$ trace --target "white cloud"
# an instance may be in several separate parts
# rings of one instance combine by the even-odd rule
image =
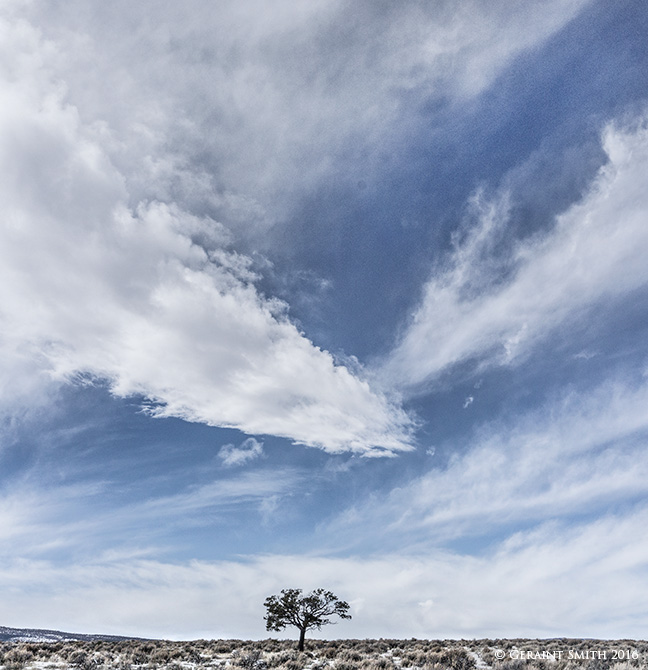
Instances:
[[[577,359],[581,359],[586,361],[597,356],[598,352],[591,351],[587,350],[583,350],[574,355],[573,358]]]
[[[348,450],[374,455],[408,449],[412,420],[393,402],[311,343],[286,317],[287,305],[259,294],[250,259],[227,245],[250,237],[265,247],[269,224],[285,215],[295,187],[301,193],[330,173],[340,174],[341,163],[330,159],[354,146],[378,147],[399,117],[400,95],[412,89],[464,98],[482,91],[516,53],[539,43],[570,20],[585,3],[581,0],[551,0],[512,13],[505,3],[471,3],[471,9],[411,7],[379,12],[372,4],[310,3],[297,11],[291,3],[223,3],[217,11],[197,0],[191,6],[161,5],[153,16],[143,5],[30,2],[3,6],[0,142],[2,239],[0,363],[5,361],[3,383],[32,398],[52,380],[69,380],[79,374],[108,380],[115,395],[143,394],[155,403],[154,414],[237,428],[251,434],[273,434],[334,452]],[[227,228],[203,213],[225,219]]]
[[[291,469],[274,471],[254,471],[199,485],[190,485],[166,495],[154,494],[154,486],[149,488],[139,480],[136,492],[123,483],[118,501],[107,502],[115,484],[109,480],[83,484],[65,484],[49,485],[33,474],[6,485],[0,497],[0,555],[5,560],[17,555],[27,558],[46,558],[63,550],[74,556],[94,555],[102,548],[123,552],[146,550],[151,553],[170,550],[176,544],[175,531],[214,526],[231,518],[233,510],[257,512],[260,520],[268,521],[286,496],[290,496],[303,483],[303,476]]]
[[[603,514],[613,506],[630,504],[648,495],[648,415],[648,386],[607,382],[586,394],[569,393],[534,411],[510,420],[480,426],[465,449],[455,452],[447,464],[439,465],[388,494],[347,510],[327,528],[327,532],[339,542],[360,543],[371,540],[379,528],[387,547],[404,542],[420,546],[437,546],[459,537],[486,536],[504,529],[549,519],[576,518],[580,515]]]
[[[27,491],[20,486],[0,504],[4,545],[8,549],[0,570],[0,617],[12,624],[159,637],[265,637],[262,601],[285,587],[314,588],[323,585],[353,604],[353,620],[321,631],[324,637],[475,637],[552,636],[640,637],[646,625],[648,547],[642,539],[648,518],[644,502],[647,490],[648,387],[608,383],[585,395],[570,393],[513,421],[481,427],[468,451],[379,500],[371,499],[364,508],[349,511],[347,522],[317,530],[320,537],[332,537],[337,554],[350,533],[361,540],[370,537],[384,549],[373,556],[330,558],[323,556],[252,556],[235,561],[169,563],[148,559],[156,528],[204,516],[243,501],[259,507],[261,515],[273,515],[276,499],[295,489],[296,473],[247,472],[225,482],[214,482],[165,497],[140,502],[80,519],[69,511],[82,500],[85,508],[101,488],[70,487],[49,493]],[[490,533],[488,549],[470,555],[436,548],[451,538]],[[42,551],[70,548],[87,559],[60,564],[36,559]],[[118,551],[97,556],[96,533]],[[93,550],[79,552],[90,540]]]
[[[298,7],[286,0],[219,3],[217,12],[207,0],[159,4],[153,14],[145,5],[119,1],[89,9],[85,0],[70,0],[62,5],[35,1],[24,12],[58,47],[51,61],[65,73],[72,99],[85,119],[107,122],[107,143],[121,171],[128,176],[131,194],[138,199],[179,200],[203,212],[205,208],[221,212],[240,237],[251,236],[262,245],[272,224],[284,219],[297,198],[327,177],[357,179],[359,169],[365,178],[384,164],[384,157],[411,129],[403,117],[403,106],[432,97],[462,101],[483,91],[518,53],[541,43],[565,25],[587,4],[587,0],[533,1],[514,9],[507,1],[380,5],[370,2],[310,2]]]
[[[506,235],[506,225],[509,214],[507,195],[490,204],[477,197],[480,221],[456,247],[446,266],[434,275],[424,288],[424,296],[400,340],[385,362],[382,373],[386,379],[415,391],[417,386],[433,381],[446,369],[461,362],[477,360],[483,365],[509,364],[527,355],[537,343],[558,328],[590,316],[592,306],[610,302],[648,284],[648,271],[644,251],[648,246],[648,192],[645,175],[648,171],[648,128],[646,119],[639,119],[630,128],[607,126],[603,136],[603,144],[609,159],[582,200],[558,217],[554,230],[518,244],[509,257],[498,256],[495,250]]]
[[[65,101],[65,88],[53,80],[44,63],[49,48],[28,25],[3,23],[10,64],[20,63],[19,71],[6,68],[0,83],[0,145],[2,234],[0,264],[1,360],[12,362],[4,371],[18,377],[29,372],[62,381],[72,380],[79,374],[109,380],[112,393],[122,396],[140,394],[154,401],[153,414],[237,428],[252,434],[269,433],[333,451],[407,450],[410,420],[405,413],[311,342],[286,318],[286,305],[258,293],[248,259],[226,247],[228,232],[213,219],[189,215],[180,205],[149,201],[130,209],[127,179],[112,163],[102,146],[103,128],[83,125],[77,109]]]
[[[45,562],[22,560],[2,563],[0,582],[4,595],[0,605],[0,617],[17,625],[182,639],[194,637],[265,638],[263,599],[285,587],[309,589],[324,586],[351,603],[353,619],[322,630],[321,637],[361,638],[525,637],[584,636],[606,638],[642,637],[646,622],[648,552],[645,542],[641,542],[648,518],[645,508],[622,515],[611,516],[575,527],[548,524],[538,529],[513,536],[484,556],[472,557],[449,552],[430,552],[423,556],[388,555],[362,559],[288,556],[262,556],[236,562],[194,562],[171,564],[124,555],[62,567]]]
[[[218,455],[222,460],[224,465],[231,466],[242,465],[250,461],[260,457],[263,453],[263,442],[258,441],[253,438],[246,438],[238,448],[233,444],[227,444],[220,448]]]

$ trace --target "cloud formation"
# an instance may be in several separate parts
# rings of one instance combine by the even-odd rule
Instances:
[[[479,193],[473,202],[479,222],[457,241],[454,250],[425,286],[422,301],[416,309],[396,346],[386,359],[381,371],[384,378],[414,393],[457,364],[471,362],[480,367],[514,364],[523,359],[541,342],[565,324],[573,324],[591,317],[593,307],[605,305],[648,285],[648,268],[643,250],[648,246],[648,193],[645,176],[648,170],[648,122],[646,117],[639,117],[627,125],[609,124],[603,134],[603,146],[609,159],[583,198],[558,217],[552,229],[511,245],[507,239],[507,225],[509,218],[509,195],[505,193],[489,203]]]
[[[428,552],[424,555],[383,555],[360,559],[268,555],[241,561],[166,563],[127,554],[99,557],[76,566],[73,571],[42,561],[3,562],[0,583],[6,595],[0,603],[0,617],[24,625],[92,632],[100,625],[104,633],[153,635],[179,639],[224,637],[265,638],[262,600],[290,584],[309,590],[323,584],[351,603],[352,620],[325,631],[326,638],[399,637],[558,637],[641,638],[647,589],[648,554],[645,543],[640,541],[648,519],[646,508],[638,508],[623,517],[611,515],[575,527],[548,523],[537,529],[519,533],[496,550],[480,557],[462,556],[452,552]]]
[[[141,395],[152,401],[151,414],[237,428],[252,434],[268,433],[334,451],[408,450],[410,421],[406,413],[307,339],[288,319],[286,304],[259,294],[249,259],[228,247],[229,233],[212,218],[192,216],[176,204],[142,200],[133,208],[129,206],[129,183],[103,149],[106,127],[82,123],[77,108],[65,100],[65,86],[53,79],[45,64],[51,45],[42,42],[37,32],[25,23],[2,23],[5,48],[23,56],[4,60],[17,66],[6,68],[0,83],[2,103],[0,115],[3,225],[0,279],[1,359],[12,362],[4,372],[22,376],[31,372],[61,381],[98,378],[108,380],[112,392],[118,396]]]
[[[250,461],[260,457],[263,453],[263,442],[258,441],[253,438],[246,438],[238,448],[233,444],[226,444],[219,450],[218,455],[222,460],[224,465],[229,466],[233,466],[242,465]]]
[[[183,7],[160,5],[153,21],[145,6],[71,3],[56,6],[40,1],[4,6],[1,28],[4,48],[0,124],[4,231],[0,299],[3,322],[0,351],[7,401],[20,406],[75,378],[108,380],[114,394],[148,397],[152,414],[236,428],[251,434],[272,434],[333,452],[390,453],[409,449],[414,424],[397,400],[370,386],[358,369],[350,370],[313,344],[290,320],[286,303],[261,294],[251,255],[236,250],[238,242],[272,248],[271,228],[302,194],[325,178],[346,165],[375,170],[383,160],[366,148],[397,140],[403,96],[469,98],[484,90],[515,55],[540,43],[570,21],[587,2],[583,0],[554,0],[512,13],[505,3],[470,2],[470,10],[415,4],[397,12],[378,10],[373,4],[313,3],[296,11],[291,3],[274,3],[270,13],[263,3],[224,3],[216,13],[202,0]]]
[[[242,4],[229,0],[220,3],[217,12],[207,0],[192,0],[181,7],[166,3],[157,5],[153,16],[148,7],[119,0],[109,5],[74,0],[59,6],[37,0],[22,11],[53,42],[49,61],[66,80],[71,97],[85,120],[105,124],[110,154],[129,181],[129,190],[136,203],[143,199],[180,202],[193,214],[208,212],[227,223],[237,235],[263,247],[286,241],[268,236],[273,226],[287,217],[298,199],[328,179],[356,179],[360,170],[366,177],[381,168],[387,155],[404,142],[411,129],[410,109],[431,99],[463,102],[481,93],[517,55],[542,43],[576,16],[589,0],[533,1],[513,11],[506,1],[470,0],[461,4],[416,2],[392,7],[371,2],[311,2],[297,9],[291,2],[255,0]]]
[[[613,12],[602,2],[561,0],[377,3],[370,0],[250,1],[155,3],[11,0],[0,9],[0,410],[3,417],[36,414],[61,389],[97,384],[146,408],[134,421],[131,405],[86,390],[65,395],[60,423],[34,420],[17,439],[10,420],[2,425],[0,500],[1,617],[19,625],[169,637],[264,637],[262,600],[283,587],[328,587],[352,603],[354,620],[325,633],[350,636],[641,636],[645,630],[648,437],[646,376],[641,373],[645,325],[632,322],[647,299],[648,116],[607,124],[601,140],[608,159],[588,188],[580,191],[601,160],[590,122],[640,97],[621,88],[646,82],[638,73],[607,89],[614,104],[573,104],[610,81],[609,71],[642,71],[640,1]],[[410,300],[419,302],[383,365],[367,369],[339,344],[352,330],[370,357],[389,334]],[[300,290],[324,322],[314,286],[339,308],[329,328],[332,355],[295,316]],[[421,280],[421,257],[454,221],[477,179],[485,179],[447,255]],[[630,331],[613,359],[594,316],[624,305],[635,312],[623,324]],[[424,453],[414,453],[416,420],[403,409],[403,397],[426,416]],[[386,462],[297,450],[265,434],[339,454],[404,457]],[[346,299],[352,293],[384,315],[369,327]],[[532,357],[554,338],[562,344],[564,375],[546,358]],[[150,417],[169,417],[246,432],[242,437]],[[496,366],[504,366],[517,388],[491,390]],[[403,270],[400,251],[416,247],[422,254]],[[389,182],[402,175],[416,183],[400,190]],[[538,385],[521,401],[517,391],[528,380]],[[507,171],[494,197],[486,196],[494,180]],[[273,297],[272,286],[285,286],[285,301]],[[638,36],[614,40],[631,24]],[[83,432],[83,417],[104,418]],[[134,429],[144,443],[132,449]]]
[[[346,510],[329,528],[330,536],[353,546],[364,541],[373,542],[376,529],[380,529],[384,545],[437,546],[458,538],[481,537],[500,532],[510,532],[550,519],[571,519],[594,514],[604,515],[611,508],[632,504],[648,495],[648,420],[645,409],[648,405],[648,388],[644,378],[636,382],[627,380],[609,381],[585,393],[570,392],[553,399],[542,407],[512,419],[481,425],[461,452],[456,449],[446,465],[440,464],[388,494]]]
[[[248,472],[203,484],[191,484],[184,487],[176,486],[171,492],[161,493],[150,479],[139,478],[135,492],[122,482],[120,495],[107,506],[106,502],[116,485],[110,479],[83,483],[65,484],[45,482],[34,474],[5,486],[0,496],[0,538],[4,544],[0,553],[6,560],[11,556],[19,556],[26,560],[42,560],[68,553],[78,558],[108,551],[130,554],[158,554],[162,545],[167,553],[175,548],[174,532],[186,532],[187,528],[208,528],[215,534],[231,516],[234,509],[248,513],[253,522],[265,518],[279,503],[302,485],[303,475],[293,469],[275,470]],[[68,471],[67,478],[73,479],[74,475]]]
[[[106,633],[151,635],[183,639],[194,637],[264,638],[262,602],[266,596],[292,584],[307,590],[324,584],[352,604],[353,621],[325,632],[326,637],[428,637],[593,636],[602,638],[641,637],[646,594],[648,553],[643,537],[648,515],[645,503],[648,475],[645,379],[605,384],[589,393],[570,393],[510,421],[480,427],[468,451],[440,466],[347,514],[337,526],[318,529],[318,536],[333,538],[331,558],[320,545],[317,556],[264,554],[231,561],[194,560],[171,563],[156,558],[155,529],[204,517],[246,502],[255,505],[296,491],[304,482],[293,473],[248,472],[225,482],[216,482],[115,509],[81,520],[70,513],[79,501],[92,501],[99,491],[90,487],[71,487],[48,494],[24,491],[2,499],[3,557],[0,584],[7,596],[0,603],[0,615],[19,625],[54,627],[89,632],[99,628]],[[372,554],[338,556],[350,533],[355,538],[370,535],[381,547]],[[468,553],[441,548],[453,540],[483,534],[491,538],[485,548]],[[111,552],[87,552],[88,539],[106,532]],[[69,548],[78,556],[73,569],[46,557]],[[114,543],[129,528],[128,542]]]

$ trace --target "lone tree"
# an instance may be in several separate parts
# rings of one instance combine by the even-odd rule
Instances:
[[[266,622],[266,630],[279,631],[290,625],[297,627],[300,632],[298,650],[303,652],[306,631],[313,628],[321,629],[322,625],[333,623],[328,617],[336,615],[343,619],[352,619],[351,615],[348,614],[349,604],[341,600],[331,592],[320,588],[302,597],[302,589],[283,589],[280,596],[273,595],[265,599],[264,605],[267,609]]]

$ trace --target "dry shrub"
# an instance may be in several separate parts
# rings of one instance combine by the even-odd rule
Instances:
[[[34,658],[34,654],[29,648],[24,645],[19,645],[11,649],[10,649],[4,654],[3,661],[6,668],[12,670],[20,670],[30,661]]]
[[[361,665],[361,670],[396,670],[396,667],[392,659],[384,656],[373,656],[375,657],[366,658]]]
[[[495,670],[648,670],[648,642],[628,640],[605,641],[575,639],[535,640],[528,639],[488,640],[394,640],[390,639],[338,640],[307,640],[308,652],[300,655],[296,650],[294,640],[267,639],[259,641],[225,640],[200,640],[179,642],[143,640],[114,640],[35,642],[0,642],[0,659],[5,670],[155,670],[217,670],[228,662],[233,670],[261,670],[264,661],[273,670],[469,670],[475,670],[475,661],[465,650],[470,649]],[[541,659],[515,660],[509,657],[513,647],[523,650],[563,651],[563,658],[548,662]],[[582,651],[607,650],[608,659],[567,659],[567,651]],[[610,658],[611,650],[636,650],[638,658],[615,661]],[[497,661],[494,653],[497,649],[505,651],[505,661]]]
[[[232,664],[244,670],[264,670],[267,666],[267,661],[262,656],[262,651],[257,648],[246,648],[248,649],[235,650],[232,654],[231,660]]]
[[[300,658],[300,654],[295,650],[285,650],[274,654],[268,659],[268,665],[275,667],[284,667],[288,664],[291,663],[299,662]]]
[[[357,663],[363,660],[364,657],[362,653],[354,649],[343,649],[338,653],[337,658],[336,667],[339,668],[341,663],[348,662],[353,663]]]
[[[462,648],[454,647],[441,652],[433,652],[422,656],[420,666],[436,670],[475,670],[475,659],[471,656]]]

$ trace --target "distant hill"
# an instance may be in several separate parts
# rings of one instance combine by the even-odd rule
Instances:
[[[82,634],[65,632],[52,630],[21,628],[13,628],[0,626],[0,642],[10,641],[21,642],[53,642],[71,640],[93,641],[100,640],[111,640],[116,641],[134,639],[143,639],[133,637],[91,634]]]

